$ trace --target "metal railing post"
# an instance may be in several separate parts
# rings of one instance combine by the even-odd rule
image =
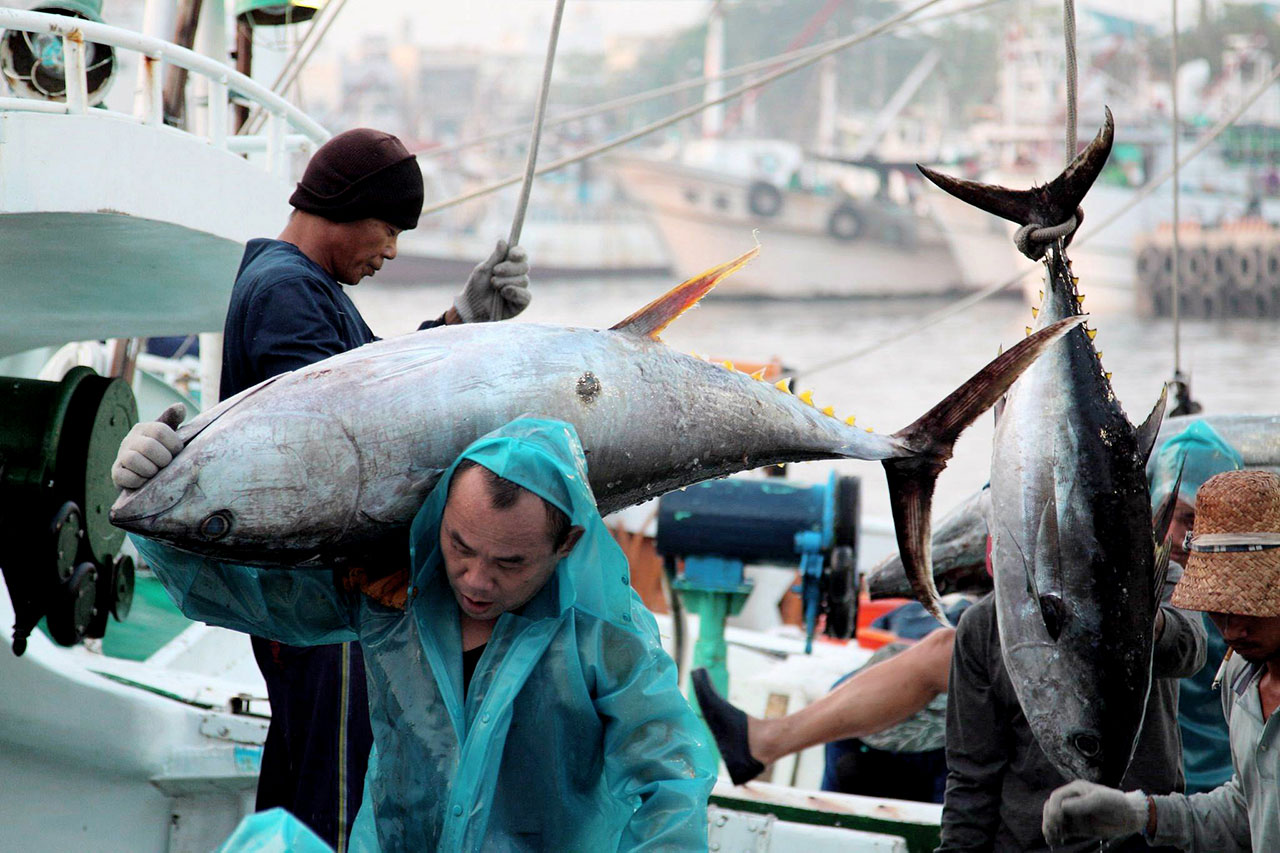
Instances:
[[[146,116],[145,120],[148,125],[159,126],[163,125],[164,114],[162,58],[160,54],[143,56],[143,61],[148,75],[148,88]]]
[[[62,37],[64,64],[65,91],[68,113],[83,114],[88,110],[88,99],[87,78],[84,41],[79,31],[73,31]]]
[[[209,141],[218,149],[226,149],[228,125],[228,93],[227,78],[225,77],[211,79],[208,91],[208,119],[209,123],[208,134]]]

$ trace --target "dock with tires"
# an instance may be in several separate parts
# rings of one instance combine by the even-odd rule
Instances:
[[[1179,312],[1181,316],[1208,318],[1280,318],[1280,229],[1261,219],[1248,219],[1211,228],[1185,224],[1179,231]],[[1163,226],[1155,232],[1141,236],[1135,246],[1137,305],[1146,316],[1171,316],[1173,311],[1173,232],[1171,226]]]

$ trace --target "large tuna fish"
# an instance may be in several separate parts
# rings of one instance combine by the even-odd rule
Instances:
[[[1114,786],[1119,783],[1132,757],[1149,690],[1158,575],[1163,573],[1155,552],[1145,467],[1163,415],[1164,393],[1143,425],[1135,430],[1120,407],[1087,329],[1073,328],[1020,378],[999,409],[991,471],[991,535],[998,619],[1003,659],[1029,725],[1043,751],[1064,775]],[[925,170],[925,175],[948,192],[980,208],[1023,225],[1051,226],[1069,220],[1105,163],[1114,137],[1110,111],[1100,133],[1060,176],[1046,186],[1023,191],[959,181]],[[1061,239],[1046,253],[1046,283],[1036,328],[1045,328],[1080,314],[1076,282]]]
[[[1050,343],[1076,324],[1076,317],[1046,330],[1000,356],[922,418],[897,434],[883,435],[852,426],[777,387],[732,369],[677,353],[660,342],[657,334],[727,274],[745,263],[753,252],[679,286],[608,331],[511,323],[450,326],[380,341],[264,382],[204,413],[178,431],[186,446],[169,466],[138,491],[123,493],[111,511],[119,527],[201,554],[263,566],[338,566],[362,559],[405,529],[442,471],[470,442],[514,418],[529,413],[573,422],[587,454],[591,484],[603,514],[708,478],[775,463],[828,458],[883,460],[888,472],[901,549],[928,582],[929,509],[933,486],[959,433],[995,401]]]

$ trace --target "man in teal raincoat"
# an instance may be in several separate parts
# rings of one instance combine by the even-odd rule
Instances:
[[[478,440],[444,473],[412,524],[407,590],[378,595],[376,583],[354,591],[328,570],[267,570],[220,563],[135,537],[139,550],[188,617],[298,645],[360,640],[365,654],[375,746],[350,844],[351,851],[693,850],[706,848],[706,806],[717,765],[699,722],[678,689],[674,663],[661,647],[655,621],[630,586],[627,560],[602,523],[588,483],[585,457],[571,424],[524,417]]]

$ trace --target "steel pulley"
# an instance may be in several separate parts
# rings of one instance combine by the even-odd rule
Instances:
[[[0,377],[0,497],[10,509],[0,520],[0,564],[15,610],[13,649],[22,655],[30,633],[44,617],[49,635],[57,642],[71,646],[87,635],[103,636],[107,613],[126,614],[132,597],[132,564],[117,560],[124,533],[110,525],[108,511],[116,495],[109,471],[119,443],[138,418],[131,388],[123,380],[98,376],[87,367],[75,367],[59,382]]]

